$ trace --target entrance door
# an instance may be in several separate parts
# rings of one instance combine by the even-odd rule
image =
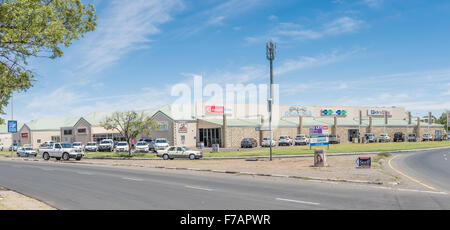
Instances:
[[[358,138],[359,140],[359,130],[352,130],[354,129],[348,131],[348,138],[349,142],[352,142],[353,140],[353,138]]]
[[[212,147],[213,144],[221,144],[221,129],[219,128],[215,129],[199,129],[199,142],[204,144],[205,147]]]

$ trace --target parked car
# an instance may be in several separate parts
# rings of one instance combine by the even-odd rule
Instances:
[[[162,150],[163,150],[169,147],[168,141],[164,138],[159,138],[155,140],[155,145],[154,143],[155,147],[154,146],[155,150],[155,151]]]
[[[32,156],[35,157],[37,156],[37,152],[32,148],[28,146],[26,147],[19,147],[17,150],[17,156],[20,157],[28,157]]]
[[[427,133],[428,134],[424,134],[422,140],[425,141],[432,141],[433,139],[432,135]]]
[[[396,142],[404,142],[405,140],[405,135],[401,132],[396,132],[394,135],[393,141]]]
[[[412,133],[410,134],[408,134],[408,142],[416,142],[417,140],[416,134]]]
[[[293,139],[292,141],[291,137],[285,135],[281,135],[283,136],[280,136],[278,144],[280,146],[291,146],[293,143]]]
[[[98,150],[98,146],[96,142],[88,142],[85,147],[85,151],[93,152],[97,152]]]
[[[65,143],[53,143],[55,144],[51,144],[47,147],[41,148],[39,150],[39,154],[43,156],[43,159],[47,161],[51,158],[54,158],[58,160],[64,159],[62,160],[67,161],[72,158],[76,159],[77,161],[81,160],[84,156],[84,152],[82,150],[73,148],[71,144]]]
[[[17,150],[19,146],[20,145],[16,142],[14,143],[9,147],[9,151],[17,151]]]
[[[260,146],[265,147],[270,147],[270,142],[272,145],[272,147],[276,146],[276,141],[272,139],[272,143],[270,140],[270,138],[263,138],[262,145]]]
[[[114,141],[110,139],[105,139],[101,141],[98,147],[98,150],[101,152],[106,152],[104,151],[111,152],[114,150]]]
[[[142,138],[138,140],[140,141],[138,142],[144,142],[142,141],[149,143],[156,141],[152,138]]]
[[[162,150],[158,150],[157,155],[158,157],[162,157],[165,160],[169,160],[169,159],[173,160],[175,158],[187,158],[191,160],[200,159],[203,157],[203,153],[200,151],[191,150],[185,147],[173,146],[172,146]]]
[[[367,142],[369,143],[373,143],[377,142],[376,136],[372,133],[368,133],[364,135],[366,139]]]
[[[136,144],[136,146],[135,151],[138,152],[143,152],[148,153],[150,151],[150,147],[148,142],[144,141],[141,141]]]
[[[329,143],[332,144],[340,144],[340,137],[337,135],[331,134],[327,137],[329,137]]]
[[[385,133],[381,133],[383,134],[380,134],[379,139],[380,144],[382,142],[390,142],[390,138],[391,139],[389,135]]]
[[[84,145],[80,142],[74,142],[72,145],[73,148],[79,149],[83,150],[84,149]]]
[[[3,151],[4,147],[3,143],[0,143],[0,151]]]
[[[435,136],[434,139],[434,141],[443,141],[444,140],[443,136]]]
[[[116,152],[128,152],[130,148],[129,147],[128,143],[123,141],[122,142],[118,142],[114,150]]]
[[[295,145],[308,145],[310,141],[310,139],[304,134],[300,134],[296,136],[295,141]]]
[[[253,148],[258,146],[256,139],[252,138],[244,138],[241,142],[241,148]]]

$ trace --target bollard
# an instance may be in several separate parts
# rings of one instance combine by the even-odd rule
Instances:
[[[314,167],[325,167],[329,166],[327,164],[326,151],[323,149],[315,149],[314,158]]]

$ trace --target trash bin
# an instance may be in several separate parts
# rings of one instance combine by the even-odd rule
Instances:
[[[358,138],[353,138],[353,143],[358,143]]]

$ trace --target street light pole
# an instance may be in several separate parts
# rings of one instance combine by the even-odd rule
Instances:
[[[273,95],[273,83],[274,85],[273,76],[273,62],[275,59],[275,55],[276,45],[271,41],[267,43],[266,48],[266,56],[267,58],[270,62],[270,97],[268,101],[268,105],[270,116],[269,120],[270,140],[270,161],[272,161],[272,147],[273,139],[272,120],[272,115]]]

